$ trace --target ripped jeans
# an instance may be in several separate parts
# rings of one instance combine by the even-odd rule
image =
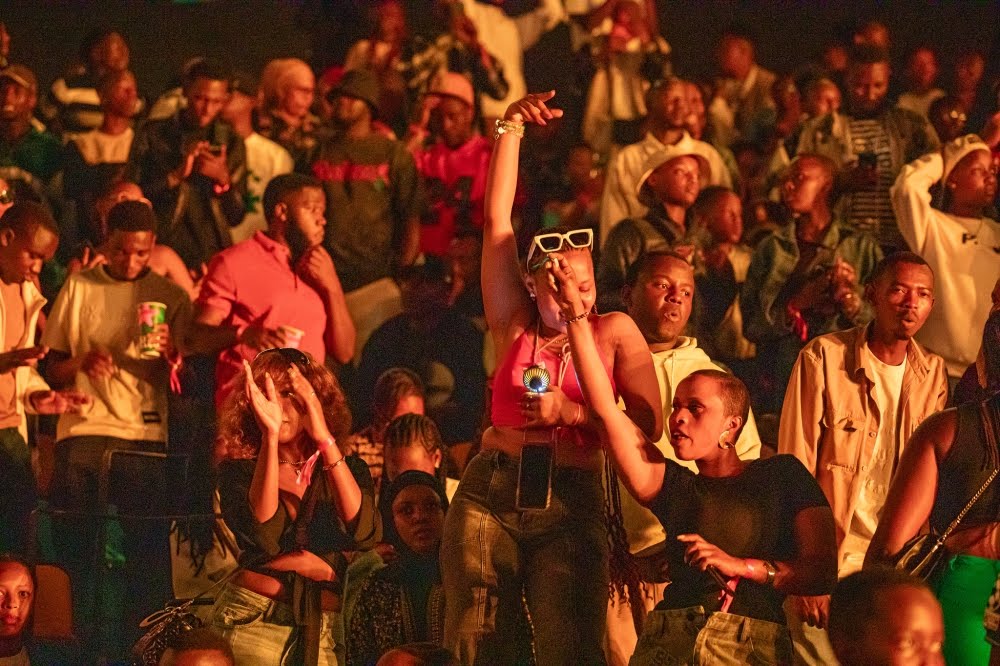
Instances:
[[[213,608],[211,619],[211,627],[229,642],[240,666],[292,666],[297,660],[296,650],[301,631],[294,624],[292,609],[287,605],[270,599],[233,583],[227,583],[219,595]],[[336,666],[345,663],[345,646],[336,644],[334,636],[338,626],[342,621],[337,612],[322,612],[319,662],[320,666]]]
[[[603,491],[600,473],[570,468],[554,469],[551,504],[545,511],[520,512],[515,506],[519,460],[492,449],[479,453],[468,466],[446,516],[440,560],[446,597],[445,646],[464,664],[522,664],[527,661],[519,648],[528,638],[521,618],[525,601],[533,635],[536,662],[546,666],[564,664],[585,665],[606,663],[601,646],[605,631],[609,579],[607,534],[604,522]]]

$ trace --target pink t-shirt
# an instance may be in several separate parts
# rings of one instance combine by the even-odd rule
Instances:
[[[283,324],[305,331],[299,347],[322,364],[326,353],[324,340],[327,320],[325,305],[319,293],[295,274],[290,265],[290,249],[259,231],[250,238],[218,253],[211,261],[198,298],[198,306],[224,313],[223,324],[243,328],[254,324],[276,329]],[[258,351],[243,345],[237,345],[220,352],[216,373],[216,405],[221,405],[243,373],[242,364],[244,359],[252,361]]]
[[[477,135],[456,149],[449,148],[442,142],[436,143],[416,156],[418,170],[425,181],[429,204],[421,229],[421,250],[426,253],[444,257],[458,227],[463,225],[482,229],[485,186],[492,146],[484,137]]]

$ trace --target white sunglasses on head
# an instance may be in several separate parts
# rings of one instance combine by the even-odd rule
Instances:
[[[526,265],[529,271],[537,269],[541,264],[532,267],[532,259],[537,250],[546,255],[561,251],[565,243],[576,249],[593,248],[593,231],[589,229],[578,229],[563,233],[553,232],[538,235],[534,237],[526,259]]]

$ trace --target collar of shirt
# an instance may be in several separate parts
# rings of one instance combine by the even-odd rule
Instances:
[[[862,372],[871,383],[875,380],[867,373],[868,367],[865,361],[864,350],[870,330],[874,325],[874,321],[855,329],[855,338],[851,346],[852,356],[845,359],[845,366],[850,369],[850,374],[853,378]],[[929,371],[926,355],[918,343],[911,338],[908,343],[906,358],[907,365],[916,375],[917,380],[923,379]]]
[[[263,249],[285,263],[290,265],[291,255],[288,246],[273,239],[267,235],[262,231],[258,230],[253,236],[253,240],[263,247]]]

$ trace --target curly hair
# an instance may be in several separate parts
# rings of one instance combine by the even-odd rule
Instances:
[[[254,379],[261,391],[266,391],[265,374],[270,373],[278,395],[294,390],[287,370],[294,364],[314,389],[323,408],[328,429],[338,442],[346,438],[351,429],[351,415],[341,386],[333,374],[309,355],[294,349],[271,349],[260,353],[250,365]],[[219,416],[219,437],[227,459],[251,459],[257,456],[261,445],[263,434],[256,420],[252,406],[244,390],[235,390],[227,400]]]

